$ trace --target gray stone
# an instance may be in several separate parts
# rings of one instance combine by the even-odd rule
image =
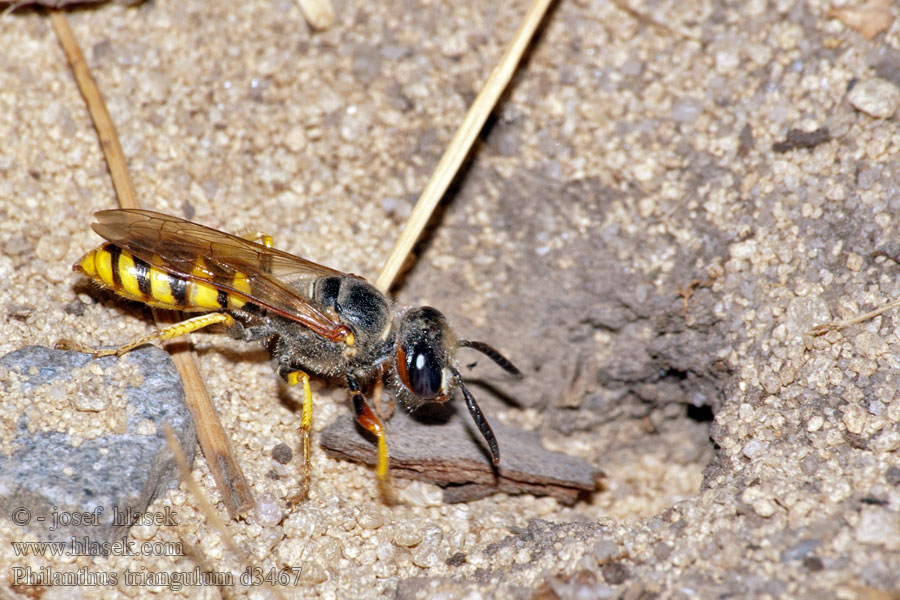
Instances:
[[[189,461],[193,461],[196,435],[192,418],[184,401],[184,392],[177,372],[167,353],[157,347],[147,346],[129,353],[118,360],[133,362],[143,378],[139,386],[126,388],[129,411],[125,433],[110,432],[74,445],[72,434],[59,431],[29,431],[27,413],[20,416],[11,456],[0,455],[0,512],[19,526],[43,540],[89,542],[88,553],[101,553],[97,545],[112,541],[126,535],[134,514],[144,512],[153,499],[179,483],[179,474],[163,433],[164,422],[171,426]],[[37,395],[38,388],[47,384],[64,385],[73,379],[72,370],[89,365],[91,358],[88,354],[29,346],[0,357],[0,367],[19,374],[21,393]],[[76,393],[89,398],[103,398],[106,390],[81,387]],[[147,420],[157,425],[155,435],[140,435],[138,425]],[[108,367],[116,362],[115,357],[97,359],[98,366]],[[178,516],[171,514],[162,517],[170,523]],[[68,398],[75,405],[77,398]]]

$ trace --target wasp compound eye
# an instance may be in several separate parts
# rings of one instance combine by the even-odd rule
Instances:
[[[430,399],[440,395],[442,384],[442,369],[432,346],[427,341],[421,341],[413,347],[412,351],[406,354],[406,367],[409,386],[416,395],[424,399]]]
[[[448,348],[455,346],[455,339],[441,312],[429,307],[420,307],[408,311],[403,315],[395,343],[396,351],[396,369],[399,380],[408,391],[421,400],[447,400],[450,389],[444,371],[452,361],[452,352],[448,354]]]

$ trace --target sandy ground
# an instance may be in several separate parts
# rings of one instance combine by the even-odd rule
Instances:
[[[570,508],[546,498],[499,495],[466,504],[446,505],[434,485],[399,481],[400,506],[382,504],[370,468],[331,459],[314,447],[312,498],[271,528],[247,521],[227,525],[244,557],[231,553],[184,486],[157,499],[151,510],[176,509],[178,526],[134,528],[135,540],[185,543],[186,556],[19,558],[4,543],[0,564],[72,571],[162,573],[299,571],[291,585],[180,588],[143,580],[102,589],[111,598],[157,593],[164,597],[446,597],[662,596],[857,597],[900,588],[900,404],[893,313],[814,339],[805,335],[813,324],[859,313],[898,297],[897,266],[868,256],[876,249],[896,254],[900,132],[896,118],[878,119],[847,101],[848,88],[879,77],[890,107],[900,79],[897,26],[870,42],[827,15],[830,3],[756,0],[727,6],[695,1],[634,4],[628,12],[609,2],[561,2],[556,5],[466,174],[420,249],[419,263],[396,293],[400,303],[439,305],[470,336],[495,343],[523,367],[533,383],[514,384],[514,404],[482,391],[491,418],[540,430],[546,446],[590,459],[609,475],[603,490]],[[132,9],[113,4],[70,13],[71,24],[113,116],[143,205],[229,231],[264,229],[283,249],[336,268],[373,278],[447,141],[517,25],[526,3],[338,3],[334,28],[314,34],[292,1],[229,3],[161,0]],[[46,16],[27,11],[0,21],[0,211],[0,354],[66,337],[91,345],[129,340],[152,327],[146,310],[86,292],[69,267],[100,240],[90,231],[91,212],[114,206],[114,196],[95,132]],[[285,398],[263,350],[204,332],[194,336],[206,382],[255,495],[291,496],[298,467],[273,480],[271,449],[281,441],[295,447],[299,407]],[[315,432],[349,410],[343,391],[316,381]],[[772,150],[793,128],[807,132],[823,127],[829,132],[817,146]],[[222,519],[227,517],[204,461],[199,457],[192,473]],[[9,522],[1,521],[4,540],[28,540]],[[46,588],[43,598],[73,597],[71,588]],[[686,306],[675,291],[700,283]],[[0,583],[10,586],[11,570],[2,569]],[[64,310],[77,299],[84,311]]]

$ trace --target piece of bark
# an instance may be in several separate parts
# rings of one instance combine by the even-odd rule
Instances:
[[[604,473],[582,459],[543,449],[537,434],[506,425],[494,418],[491,424],[500,447],[501,459],[499,468],[493,468],[486,444],[467,414],[461,414],[451,405],[423,406],[414,416],[399,409],[387,424],[387,439],[391,457],[390,468],[394,476],[420,480],[444,487],[444,501],[461,502],[477,499],[497,492],[549,495],[566,504],[573,504],[581,495],[594,491]],[[358,427],[350,415],[343,415],[322,432],[321,445],[329,456],[354,460],[371,465],[377,462],[374,441]]]

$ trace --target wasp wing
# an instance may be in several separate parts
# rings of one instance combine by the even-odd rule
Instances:
[[[237,296],[306,326],[317,333],[334,340],[345,339],[348,331],[345,326],[316,307],[296,289],[284,282],[300,282],[324,276],[345,275],[340,272],[279,250],[166,214],[136,209],[101,210],[94,215],[98,222],[91,225],[94,231],[106,239],[152,265],[176,276],[203,283]],[[247,285],[235,286],[238,279]]]

